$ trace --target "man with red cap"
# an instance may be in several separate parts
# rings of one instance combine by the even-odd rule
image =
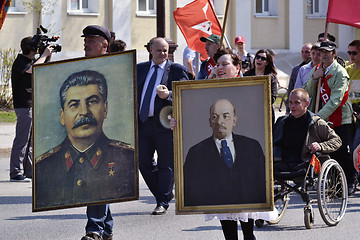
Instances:
[[[245,50],[246,43],[244,37],[242,36],[237,36],[235,39],[235,45],[237,49],[238,53],[238,56],[241,58],[242,62],[242,70],[241,68],[242,73],[243,73],[248,70],[249,70],[253,67],[254,55],[249,53]]]

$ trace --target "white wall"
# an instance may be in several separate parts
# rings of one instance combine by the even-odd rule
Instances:
[[[113,2],[113,31],[114,31],[116,35],[116,39],[120,39],[126,42],[127,46],[127,49],[131,49],[131,0],[112,0]]]
[[[302,1],[289,1],[289,48],[290,52],[299,52],[299,51],[302,47],[304,43],[304,15],[305,11],[304,6],[304,2]]]

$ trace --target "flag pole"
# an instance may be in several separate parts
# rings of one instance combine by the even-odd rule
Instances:
[[[319,78],[318,80],[317,89],[316,102],[314,114],[318,113],[319,109],[320,95],[321,86],[322,82],[322,78]],[[328,21],[326,20],[324,36],[324,41],[327,41],[328,29]],[[322,67],[322,63],[321,65],[318,67]]]
[[[223,40],[225,32],[226,23],[227,23],[228,12],[230,0],[227,0],[226,4],[225,13],[223,24],[221,37],[220,39],[220,43],[219,47],[221,50],[222,46]]]

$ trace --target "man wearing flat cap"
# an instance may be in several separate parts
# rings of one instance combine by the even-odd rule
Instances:
[[[354,181],[356,177],[356,172],[352,165],[352,160],[350,150],[351,139],[352,109],[351,103],[348,97],[349,83],[349,77],[344,67],[343,67],[335,60],[337,55],[336,44],[330,41],[322,41],[319,48],[321,59],[321,63],[312,69],[309,75],[307,83],[302,86],[309,94],[311,101],[308,109],[312,112],[314,112],[323,119],[328,122],[330,126],[334,129],[336,134],[339,135],[342,141],[342,146],[336,151],[329,155],[337,160],[344,170],[345,172],[349,189],[354,188]],[[321,79],[321,85],[319,107],[319,112],[315,112],[317,89],[319,79]]]
[[[200,40],[205,43],[205,48],[208,55],[208,59],[202,62],[197,78],[198,79],[206,79],[215,65],[215,60],[214,62],[213,57],[216,52],[219,48],[220,42],[220,38],[217,34],[212,34],[208,37],[201,37]]]

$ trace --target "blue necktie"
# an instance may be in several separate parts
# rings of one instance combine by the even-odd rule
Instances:
[[[145,95],[143,99],[142,106],[140,112],[140,120],[144,123],[148,118],[150,105],[151,97],[154,89],[155,81],[156,83],[158,65],[154,65],[154,72],[150,79],[149,83],[146,90]]]
[[[231,168],[233,164],[233,160],[232,155],[230,149],[227,145],[227,144],[226,140],[222,140],[221,143],[222,148],[221,149],[221,153],[224,160],[228,167]]]

